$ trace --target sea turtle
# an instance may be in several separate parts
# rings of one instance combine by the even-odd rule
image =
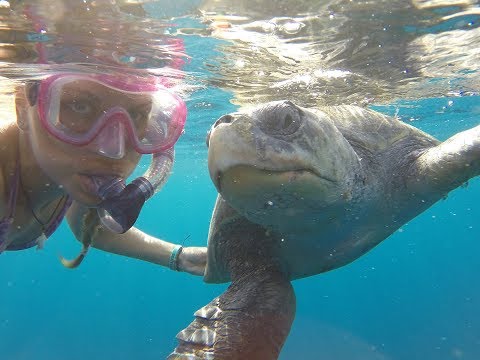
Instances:
[[[195,320],[177,335],[178,346],[168,359],[220,359],[265,360],[276,359],[289,332],[295,313],[295,296],[290,281],[328,271],[352,262],[381,242],[401,226],[446,196],[448,192],[480,174],[480,126],[460,133],[443,142],[395,118],[356,106],[340,106],[311,109],[299,107],[289,101],[276,101],[249,110],[222,116],[213,126],[207,139],[209,147],[208,163],[211,177],[219,193],[210,226],[207,267],[204,278],[206,282],[233,282],[223,294],[195,313]]]

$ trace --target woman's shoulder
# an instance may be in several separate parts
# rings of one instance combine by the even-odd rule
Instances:
[[[11,176],[14,171],[17,158],[18,129],[15,122],[8,123],[6,122],[0,122],[0,218],[6,207],[8,188]]]

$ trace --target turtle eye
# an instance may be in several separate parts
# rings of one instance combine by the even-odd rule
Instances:
[[[283,101],[272,105],[263,109],[261,118],[263,120],[260,125],[264,132],[271,135],[292,135],[298,130],[303,120],[303,111],[296,105],[289,101]]]

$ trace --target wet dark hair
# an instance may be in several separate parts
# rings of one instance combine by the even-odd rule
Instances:
[[[26,84],[26,94],[28,102],[30,106],[34,106],[37,102],[38,97],[38,93],[39,81],[28,81]]]

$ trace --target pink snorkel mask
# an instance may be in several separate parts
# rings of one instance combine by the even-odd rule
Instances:
[[[174,157],[173,147],[183,130],[186,117],[186,107],[182,99],[172,93],[161,84],[156,77],[139,77],[131,75],[77,74],[67,74],[53,75],[41,81],[37,89],[36,98],[40,120],[45,129],[58,140],[75,146],[89,146],[101,155],[114,159],[121,159],[124,155],[126,141],[140,154],[152,154],[152,162],[147,171],[127,185],[122,177],[114,176],[91,176],[97,194],[102,200],[97,209],[102,223],[113,232],[123,233],[133,226],[145,201],[161,188],[169,176]]]

